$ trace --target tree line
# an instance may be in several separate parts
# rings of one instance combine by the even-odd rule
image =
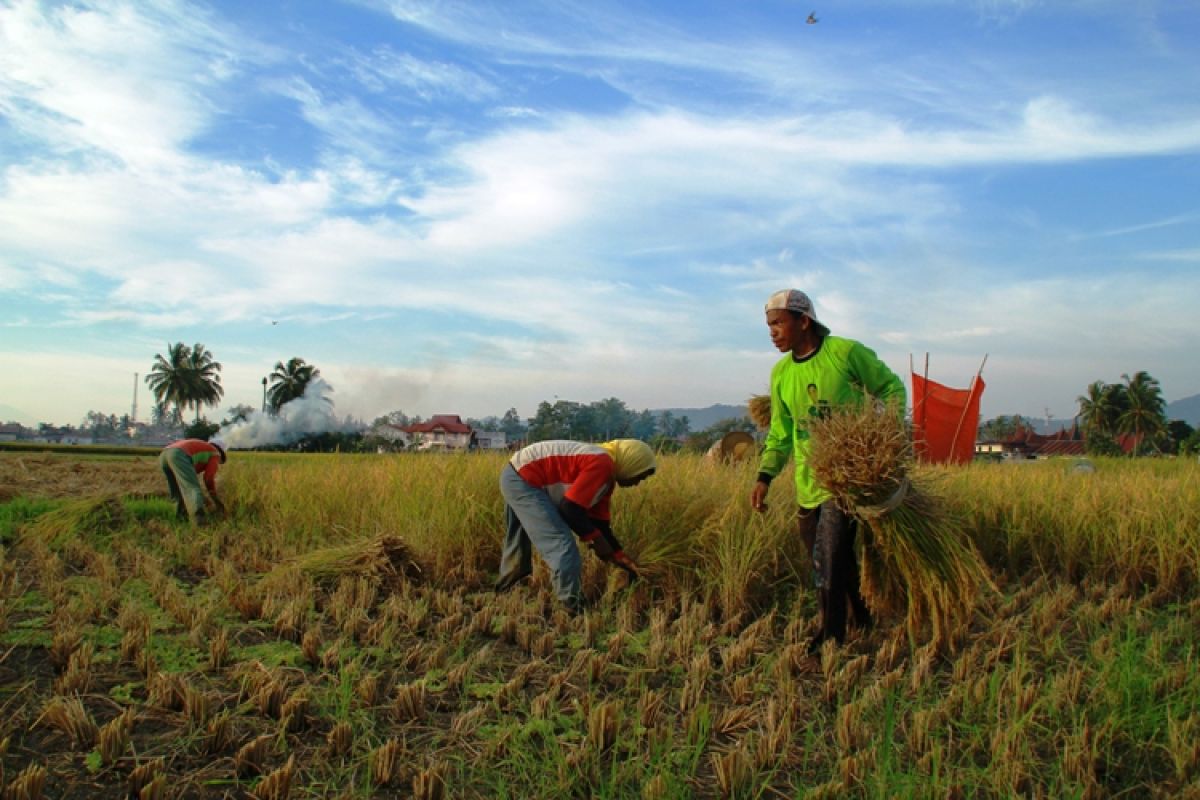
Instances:
[[[1120,382],[1111,384],[1099,379],[1088,385],[1084,393],[1077,398],[1078,412],[1072,420],[1079,426],[1089,453],[1097,455],[1123,455],[1117,438],[1130,435],[1134,443],[1132,455],[1151,453],[1169,453],[1190,454],[1200,452],[1200,433],[1185,421],[1168,419],[1159,381],[1144,370],[1131,374],[1122,374]],[[1001,440],[1009,438],[1020,429],[1033,429],[1032,420],[1018,415],[996,417],[980,425],[979,438],[983,440]]]
[[[523,419],[514,407],[502,415],[465,419],[473,429],[505,432],[508,441],[536,441],[555,439],[602,441],[617,438],[639,438],[662,448],[684,447],[702,449],[732,430],[755,430],[749,418],[723,420],[704,431],[692,432],[689,417],[665,411],[656,414],[647,409],[635,411],[617,397],[586,403],[560,400],[540,402],[533,417]],[[216,406],[224,395],[220,374],[222,366],[204,344],[169,343],[164,354],[157,354],[145,381],[155,397],[155,420],[182,426],[184,435],[208,439],[218,428],[248,419],[256,410],[244,404],[234,405],[220,423],[210,422],[200,415],[205,406]],[[278,363],[264,382],[263,413],[278,414],[284,405],[303,396],[312,382],[321,376],[318,368],[298,356]],[[371,427],[386,423],[403,427],[423,421],[420,416],[407,416],[401,409],[378,417]],[[183,416],[186,409],[195,411],[192,424],[184,425]],[[353,443],[339,438],[337,445],[344,447]]]

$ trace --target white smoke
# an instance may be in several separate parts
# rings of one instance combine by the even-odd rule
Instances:
[[[291,445],[306,436],[327,433],[353,433],[361,431],[364,427],[362,423],[350,417],[339,419],[326,395],[334,389],[320,377],[309,383],[302,396],[284,404],[276,416],[253,411],[248,418],[231,426],[221,428],[215,438],[222,440],[229,449],[246,449],[276,445]]]

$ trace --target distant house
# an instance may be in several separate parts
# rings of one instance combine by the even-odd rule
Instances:
[[[16,423],[8,423],[4,424],[0,424],[0,441],[15,441],[22,437],[24,430],[20,424]]]
[[[41,425],[33,441],[64,444],[88,444],[92,443],[91,437],[82,433],[71,427],[57,427],[49,425]]]
[[[507,449],[508,446],[506,434],[501,431],[476,431],[477,445],[478,449]]]
[[[1019,426],[1012,435],[1003,439],[980,441],[975,444],[975,456],[987,456],[1018,460],[1067,456],[1078,457],[1086,454],[1086,443],[1077,426],[1073,426],[1069,430],[1064,428],[1051,435],[1042,435],[1024,426]]]
[[[434,415],[431,419],[425,422],[411,424],[402,428],[419,450],[467,450],[471,445],[475,431],[457,415]]]

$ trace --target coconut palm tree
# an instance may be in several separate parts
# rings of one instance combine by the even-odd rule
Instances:
[[[219,375],[222,366],[202,343],[197,343],[192,346],[188,361],[192,392],[191,404],[195,407],[195,420],[199,423],[201,407],[205,405],[217,406],[224,394]]]
[[[1112,398],[1107,385],[1102,381],[1097,380],[1088,386],[1086,395],[1082,395],[1077,398],[1079,409],[1077,417],[1082,423],[1085,435],[1105,432],[1109,420],[1112,416],[1110,405]]]
[[[196,420],[199,421],[201,407],[205,405],[215,405],[223,395],[219,374],[222,366],[202,343],[197,343],[190,347],[181,342],[167,345],[166,355],[156,354],[154,364],[144,380],[151,390],[159,407],[173,406],[178,414],[190,406],[195,408]]]
[[[1117,422],[1119,430],[1124,433],[1131,433],[1134,437],[1134,456],[1137,452],[1143,438],[1153,440],[1162,434],[1166,427],[1165,406],[1159,382],[1143,370],[1130,377],[1127,373],[1122,375],[1126,405]]]
[[[299,357],[293,357],[287,363],[277,362],[270,376],[270,384],[267,394],[267,405],[272,414],[277,414],[283,405],[303,396],[309,384],[321,375],[319,369]]]

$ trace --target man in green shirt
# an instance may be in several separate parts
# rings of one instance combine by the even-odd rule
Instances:
[[[770,483],[784,468],[790,456],[794,458],[799,531],[812,557],[821,617],[821,632],[812,643],[815,651],[827,638],[842,643],[846,634],[847,604],[852,606],[857,625],[870,627],[871,617],[859,590],[858,568],[854,550],[855,526],[853,518],[837,505],[830,493],[820,485],[807,462],[810,449],[808,421],[823,414],[830,407],[860,402],[868,397],[904,408],[905,390],[902,381],[870,349],[856,341],[830,335],[829,329],[818,321],[811,300],[800,290],[788,289],[773,293],[766,304],[766,319],[772,343],[786,355],[774,366],[771,376],[771,422],[751,500],[752,508],[763,512]]]

